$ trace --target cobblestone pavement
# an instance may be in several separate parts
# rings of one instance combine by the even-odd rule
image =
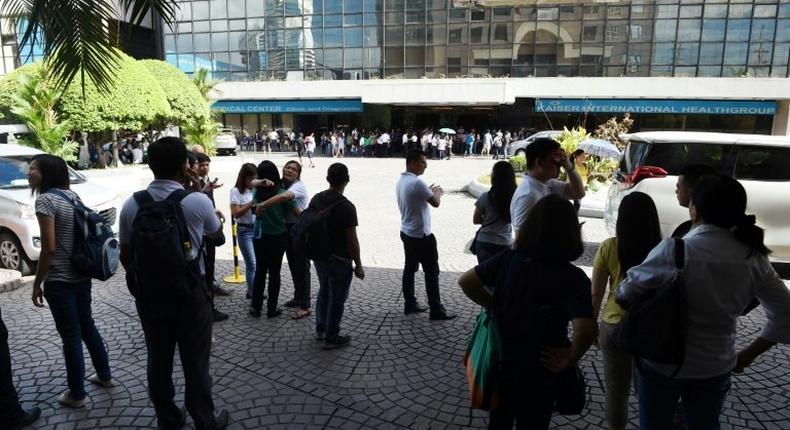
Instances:
[[[400,268],[403,250],[397,236],[398,222],[393,189],[403,160],[348,160],[352,181],[347,194],[358,206],[366,280],[354,280],[341,329],[353,337],[350,347],[324,352],[313,338],[314,317],[294,321],[284,316],[270,320],[247,317],[243,286],[232,286],[233,296],[217,298],[217,308],[232,315],[229,320],[215,325],[212,370],[216,407],[230,410],[233,428],[298,429],[403,429],[484,428],[487,414],[469,409],[465,375],[461,361],[478,307],[466,300],[456,285],[458,275],[473,266],[473,256],[463,251],[475,231],[470,221],[474,201],[459,191],[470,176],[485,173],[491,163],[486,160],[456,160],[430,163],[426,181],[441,183],[449,192],[440,209],[433,211],[440,252],[442,296],[447,309],[460,315],[455,321],[429,322],[427,314],[403,316],[400,294]],[[0,295],[0,307],[9,330],[15,382],[25,405],[38,404],[44,412],[35,429],[155,427],[155,416],[146,394],[144,341],[132,300],[119,274],[107,282],[94,284],[94,317],[108,347],[114,376],[119,385],[109,390],[87,385],[89,400],[85,409],[73,410],[58,406],[56,396],[65,389],[65,372],[59,339],[48,309],[36,309],[30,304],[30,285]],[[725,429],[786,429],[790,421],[788,359],[790,348],[781,345],[768,353],[744,375],[735,375],[723,418]],[[581,429],[604,429],[602,370],[599,351],[593,347],[581,362],[588,382],[589,408],[579,417],[554,417],[554,428]],[[587,250],[578,263],[587,270],[598,242],[606,236],[599,220],[588,220],[584,227]],[[756,336],[765,319],[761,308],[739,322],[739,335],[742,343]],[[237,157],[215,160],[213,168],[229,188],[239,164]],[[320,159],[321,168],[306,170],[305,182],[312,193],[324,188],[321,182],[329,160]],[[218,274],[231,273],[230,251],[225,247],[220,252]],[[292,295],[290,276],[284,268],[281,303]],[[183,377],[178,365],[175,372],[178,402],[183,402]],[[636,428],[635,398],[631,427]],[[424,285],[418,275],[418,292]],[[87,359],[87,375],[93,369]],[[313,294],[318,290],[313,278]]]

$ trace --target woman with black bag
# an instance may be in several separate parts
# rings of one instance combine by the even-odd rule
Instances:
[[[502,252],[463,274],[458,282],[465,294],[474,302],[492,309],[501,334],[503,358],[501,364],[499,405],[490,412],[489,429],[511,429],[515,420],[518,429],[548,429],[554,410],[564,414],[580,414],[585,402],[584,380],[576,364],[593,342],[595,333],[589,279],[583,271],[571,264],[584,250],[577,216],[571,203],[557,195],[550,195],[539,201],[530,211],[512,250]],[[568,339],[568,322],[573,324],[572,340]],[[493,293],[487,289],[486,285],[494,287]]]
[[[721,175],[710,175],[702,178],[694,188],[689,211],[694,226],[679,243],[671,238],[665,239],[651,251],[643,263],[630,269],[615,296],[619,304],[629,306],[658,291],[676,286],[676,255],[684,254],[681,287],[686,300],[688,315],[683,360],[680,366],[639,359],[637,371],[640,411],[640,428],[644,430],[672,428],[673,413],[679,398],[684,412],[685,429],[720,429],[719,417],[731,385],[731,372],[741,373],[760,355],[778,343],[790,344],[790,292],[766,258],[769,252],[763,242],[764,231],[755,225],[755,217],[746,214],[747,198],[744,188],[736,179]],[[736,352],[736,327],[743,310],[756,296],[765,310],[767,322],[760,335],[745,349]],[[683,253],[676,253],[676,246],[683,246]]]
[[[494,255],[510,247],[512,242],[512,227],[510,217],[510,206],[513,195],[516,189],[515,173],[511,164],[507,161],[499,161],[493,165],[491,176],[491,186],[490,190],[481,194],[475,204],[475,209],[473,217],[473,223],[480,226],[473,240],[471,251],[477,256],[478,264],[483,262]]]

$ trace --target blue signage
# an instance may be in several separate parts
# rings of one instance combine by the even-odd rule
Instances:
[[[223,100],[217,101],[212,105],[212,109],[228,113],[316,113],[314,114],[326,113],[363,112],[363,105],[360,99],[336,100]]]
[[[717,114],[740,115],[774,115],[776,111],[776,101],[756,101],[670,100],[620,99],[535,99],[535,111],[550,113],[558,112],[577,113],[581,112],[586,113],[648,113],[671,114]]]

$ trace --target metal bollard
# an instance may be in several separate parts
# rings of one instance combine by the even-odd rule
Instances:
[[[231,221],[232,241],[233,249],[234,269],[234,273],[230,275],[223,278],[224,282],[229,283],[236,283],[240,284],[246,282],[246,277],[240,273],[239,258],[239,250],[237,238],[237,226],[235,218],[231,214]]]

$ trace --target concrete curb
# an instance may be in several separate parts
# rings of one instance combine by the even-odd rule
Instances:
[[[605,209],[606,197],[608,193],[608,188],[603,188],[595,193],[589,193],[581,202],[581,207],[579,211],[580,216],[591,218],[603,218]],[[480,196],[484,192],[488,191],[490,186],[483,183],[479,182],[478,178],[474,178],[468,185],[466,192],[476,198]]]
[[[0,269],[0,293],[2,293],[15,290],[19,288],[23,285],[23,281],[21,273],[17,271],[4,269]]]

